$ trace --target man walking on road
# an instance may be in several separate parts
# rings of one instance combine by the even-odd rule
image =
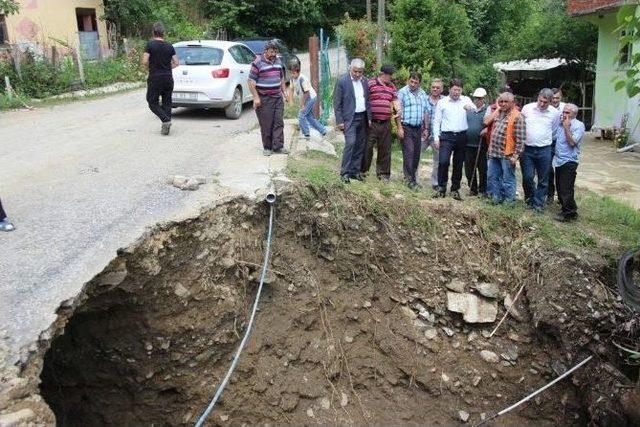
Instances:
[[[284,147],[284,100],[286,96],[285,89],[285,71],[283,65],[277,56],[279,48],[275,41],[269,41],[265,46],[263,54],[257,57],[252,64],[248,82],[249,88],[253,96],[253,105],[260,125],[263,148],[263,154],[269,157],[272,153],[281,154],[289,153]]]
[[[161,135],[169,135],[171,124],[172,96],[174,83],[172,73],[172,69],[177,67],[179,63],[174,47],[164,40],[165,29],[163,23],[157,22],[153,26],[153,39],[147,42],[142,60],[143,65],[148,68],[147,90],[146,99],[150,109],[162,121],[161,130]],[[162,105],[158,102],[161,97]]]
[[[15,230],[15,229],[14,225],[10,222],[8,221],[7,216],[3,208],[1,200],[0,201],[0,231],[3,231],[7,232]]]
[[[344,132],[345,142],[340,173],[343,183],[349,183],[350,179],[363,180],[361,172],[363,157],[366,146],[366,136],[368,127],[371,123],[371,107],[369,101],[369,88],[367,80],[363,78],[365,63],[361,58],[356,58],[351,61],[349,72],[338,79],[334,91],[334,111],[336,128]]]
[[[404,136],[402,140],[403,164],[404,179],[410,189],[417,189],[420,187],[417,181],[417,171],[419,164],[421,153],[421,139],[428,139],[428,134],[430,111],[430,104],[427,96],[424,90],[420,86],[422,76],[418,73],[410,73],[407,85],[400,89],[398,93],[402,114],[402,128]]]
[[[466,146],[466,134],[468,127],[466,110],[475,110],[475,106],[469,97],[462,95],[463,85],[461,80],[454,78],[451,82],[449,95],[437,103],[433,129],[434,135],[434,145],[439,151],[438,180],[438,190],[437,197],[445,197],[448,181],[448,174],[450,162],[453,154],[453,164],[451,180],[451,195],[456,200],[462,200],[459,193]]]
[[[537,102],[525,105],[522,109],[522,114],[525,118],[526,124],[526,137],[525,148],[520,161],[523,175],[523,186],[525,201],[530,208],[537,212],[541,212],[543,210],[548,190],[548,179],[552,156],[552,144],[553,136],[560,123],[560,115],[557,109],[550,105],[553,95],[551,89],[545,88],[540,91]],[[537,174],[537,188],[534,181]]]
[[[557,189],[558,197],[562,207],[561,213],[556,215],[555,220],[562,222],[566,222],[571,221],[577,218],[577,206],[574,197],[574,189],[581,143],[585,133],[585,127],[583,123],[576,118],[578,111],[578,107],[573,104],[565,104],[562,114],[562,125],[556,130],[556,137],[555,156],[553,160],[557,179]]]
[[[374,153],[374,147],[377,147],[376,176],[380,179],[386,181],[390,180],[391,166],[391,154],[392,136],[391,125],[392,111],[395,107],[398,112],[399,108],[396,86],[390,81],[396,69],[391,65],[382,65],[379,76],[369,80],[369,98],[372,115],[372,124],[368,136],[367,146],[362,165],[362,173],[366,175],[370,169]],[[398,137],[402,140],[404,136],[399,113],[396,117],[398,128]]]

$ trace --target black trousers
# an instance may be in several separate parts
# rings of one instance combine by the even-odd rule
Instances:
[[[390,120],[382,121],[377,121],[373,120],[371,126],[368,130],[366,149],[363,158],[362,169],[362,173],[368,173],[373,162],[374,148],[377,148],[376,169],[376,176],[379,178],[389,178],[391,171],[391,153],[392,139],[391,124]]]
[[[575,179],[576,179],[578,163],[574,162],[568,162],[555,169],[555,173],[557,182],[557,191],[561,206],[561,213],[564,217],[569,219],[577,217],[577,207],[574,196]]]
[[[462,177],[462,171],[464,162],[466,145],[466,132],[442,132],[440,138],[438,177],[438,184],[440,191],[446,192],[448,177],[449,167],[451,160],[451,156],[453,153],[453,165],[451,179],[451,191],[459,191]]]
[[[416,176],[421,154],[421,146],[422,126],[412,126],[403,124],[404,138],[402,141],[403,161],[403,168],[404,178],[407,183],[417,183],[417,178]]]
[[[1,200],[0,201],[0,221],[4,220],[7,216],[3,208]]]
[[[167,122],[171,121],[172,100],[172,95],[174,83],[171,75],[166,76],[150,76],[147,81],[147,92],[146,97],[150,110],[163,122]],[[162,104],[158,103],[160,98],[162,99]]]
[[[467,146],[465,152],[465,173],[471,192],[475,194],[480,193],[486,193],[487,189],[487,145],[481,142],[479,146]],[[476,169],[476,173],[474,175],[474,169]]]
[[[366,112],[355,113],[352,122],[345,126],[344,132],[345,144],[342,157],[341,168],[341,176],[353,177],[361,173],[363,158],[367,144],[368,120]]]
[[[284,114],[284,101],[282,96],[278,94],[277,96],[261,96],[261,106],[255,110],[260,127],[263,149],[272,150],[281,150],[284,146],[284,124],[283,120]]]
[[[552,163],[549,170],[548,186],[547,199],[549,201],[553,201],[556,192],[557,182],[557,178],[555,175],[555,169],[553,166],[553,159],[555,155],[555,147],[557,141],[553,140],[552,145]]]

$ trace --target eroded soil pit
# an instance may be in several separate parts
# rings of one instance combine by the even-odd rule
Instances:
[[[605,265],[564,253],[550,254],[528,238],[526,228],[505,222],[503,235],[487,235],[477,214],[428,203],[417,213],[407,208],[405,223],[395,224],[351,194],[327,195],[304,188],[283,194],[277,202],[273,256],[253,334],[229,386],[209,419],[209,425],[451,425],[478,422],[490,413],[505,408],[593,353],[597,357],[577,374],[495,423],[499,425],[633,425],[633,389],[638,370],[621,371],[622,363],[609,341],[632,316],[610,291],[614,283],[603,274]],[[61,307],[58,332],[45,355],[40,392],[55,413],[58,425],[192,425],[208,402],[226,370],[243,333],[257,285],[266,230],[267,206],[237,199],[191,220],[155,230],[138,244],[123,253],[85,287],[84,294],[68,307]],[[498,307],[498,320],[506,312],[502,300],[526,284],[514,316],[510,316],[491,339],[488,335],[498,322],[472,325],[447,309],[447,288],[474,294],[481,283],[497,285],[498,295],[482,299]],[[631,335],[637,333],[637,325],[627,325]]]

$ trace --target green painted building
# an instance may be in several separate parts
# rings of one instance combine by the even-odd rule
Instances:
[[[593,23],[599,28],[594,101],[594,119],[593,128],[607,129],[620,127],[622,118],[626,113],[629,117],[628,126],[631,133],[631,140],[635,142],[640,141],[640,116],[639,112],[640,96],[629,99],[624,91],[614,91],[615,84],[614,77],[624,75],[630,65],[631,52],[638,52],[640,48],[640,43],[634,44],[628,51],[620,52],[619,45],[620,31],[616,32],[617,24],[616,15],[619,8],[626,1],[606,0],[567,0],[567,13],[571,16],[580,17]],[[637,7],[640,14],[640,6]]]

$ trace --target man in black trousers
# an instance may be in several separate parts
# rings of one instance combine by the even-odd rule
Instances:
[[[171,124],[172,96],[174,82],[172,74],[172,69],[177,67],[179,63],[174,47],[164,40],[165,29],[163,23],[157,22],[153,25],[153,39],[147,42],[143,56],[142,62],[149,70],[146,99],[152,112],[161,120],[161,135],[169,135]],[[159,98],[162,98],[162,106],[159,102]]]
[[[343,153],[340,175],[343,183],[349,183],[351,179],[364,180],[361,171],[363,157],[367,142],[367,130],[371,124],[372,116],[369,98],[369,89],[367,80],[363,78],[363,74],[365,65],[363,59],[356,58],[351,61],[349,72],[338,79],[334,91],[334,109],[336,128],[345,134],[345,145]]]
[[[4,231],[7,232],[12,231],[15,229],[14,225],[10,222],[8,221],[7,216],[3,208],[1,200],[0,201],[0,231]]]

